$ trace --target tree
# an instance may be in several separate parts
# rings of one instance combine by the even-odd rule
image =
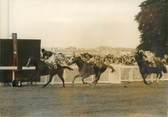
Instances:
[[[140,45],[136,48],[139,49],[146,50],[154,52],[157,56],[163,57],[164,54],[168,53],[168,15],[168,0],[147,0],[143,2],[142,2],[140,6],[141,10],[137,15],[135,19],[139,24],[139,26],[138,28],[140,32],[140,36],[141,38]]]

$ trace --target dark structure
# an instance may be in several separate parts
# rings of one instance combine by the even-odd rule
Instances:
[[[14,51],[14,47],[13,40],[11,39],[0,39],[0,66],[11,66],[15,65],[19,67],[18,68],[16,72],[16,80],[27,81],[29,81],[30,75],[29,77],[30,72],[33,72],[33,70],[27,70],[23,71],[22,68],[22,66],[26,66],[27,61],[30,56],[36,58],[38,60],[40,60],[40,52],[41,40],[17,39],[16,43],[17,49],[17,53],[15,56]],[[10,70],[0,70],[0,82],[11,82],[12,80],[12,71]],[[39,81],[40,80],[40,76],[33,80],[35,81]],[[15,62],[14,58],[17,59]],[[16,36],[17,38],[17,35]]]
[[[168,0],[144,0],[146,1],[142,2],[140,6],[141,10],[137,15],[136,18],[135,18],[139,25],[138,28],[140,32],[140,38],[141,36],[140,45],[136,48],[139,50],[141,49],[146,51],[151,51],[156,54],[156,56],[163,58],[165,54],[168,54]]]

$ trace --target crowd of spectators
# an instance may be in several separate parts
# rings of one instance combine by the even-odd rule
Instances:
[[[114,64],[129,65],[135,65],[137,64],[135,59],[135,55],[133,54],[128,54],[118,55],[108,54],[104,56],[90,54],[88,53],[82,53],[84,54],[80,54],[80,55],[84,60],[89,61],[96,63],[99,62],[103,62],[109,64]],[[154,62],[159,61],[163,63],[168,65],[168,55],[166,55],[162,58],[158,57],[153,53],[149,51],[143,51],[145,56],[145,60],[150,63],[156,63]]]
[[[78,53],[78,55],[74,55],[76,54],[74,53],[71,55],[67,55],[63,53],[55,53],[55,58],[56,56],[55,62],[62,64],[64,64],[68,63],[68,61],[72,58],[70,57],[76,56],[80,56],[83,60],[88,62],[89,63],[101,63],[112,64],[129,65],[135,65],[137,64],[135,59],[134,54],[126,54],[120,55],[122,54],[118,55],[110,54],[105,55],[91,54],[88,52],[84,52],[82,53]],[[144,53],[147,57],[146,60],[151,62],[156,59],[154,54],[148,51],[144,51]],[[168,57],[166,54],[163,60],[162,58],[162,61],[166,64],[168,64]]]
[[[80,55],[82,59],[86,61],[95,63],[102,62],[103,62],[107,64],[117,64],[128,65],[132,65],[136,64],[136,63],[135,59],[133,55],[125,55],[117,56],[110,54],[104,56],[96,55],[92,55],[88,53],[84,53]]]

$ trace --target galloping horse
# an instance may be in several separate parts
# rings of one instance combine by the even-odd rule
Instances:
[[[142,76],[143,80],[146,85],[151,84],[151,82],[147,82],[146,80],[147,76],[153,73],[157,74],[157,78],[159,78],[159,79],[163,76],[162,73],[163,71],[163,73],[167,73],[167,70],[164,64],[160,62],[155,64],[157,65],[155,66],[151,66],[148,61],[146,61],[144,57],[145,57],[144,53],[142,51],[138,51],[135,56],[135,60],[136,60],[139,67],[140,72]]]
[[[76,78],[81,77],[82,79],[83,84],[85,84],[87,83],[83,80],[86,78],[90,76],[91,75],[95,75],[95,80],[92,82],[95,84],[97,84],[98,80],[99,80],[102,73],[106,71],[105,70],[108,68],[111,68],[112,72],[114,72],[114,68],[112,66],[103,64],[101,66],[97,66],[96,64],[87,63],[87,62],[82,60],[81,57],[73,57],[70,63],[69,64],[69,65],[76,64],[78,67],[79,74],[77,74],[74,78],[72,82],[73,85],[74,83]]]
[[[31,66],[31,65],[36,67],[36,69],[35,74],[32,75],[32,79],[36,77],[38,76],[36,75],[49,75],[49,80],[43,87],[43,88],[47,86],[52,80],[54,75],[58,75],[58,76],[61,80],[63,84],[63,87],[65,87],[64,79],[63,77],[64,69],[73,70],[73,69],[67,66],[61,66],[61,65],[57,63],[55,66],[50,64],[48,64],[42,61],[38,62],[37,59],[33,58],[30,57],[28,60],[26,67],[27,66]]]

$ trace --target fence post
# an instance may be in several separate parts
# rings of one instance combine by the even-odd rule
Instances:
[[[17,66],[18,62],[18,57],[17,54],[18,56],[17,52],[18,54],[17,49],[17,33],[12,33],[13,45],[13,66]],[[13,82],[15,81],[15,70],[12,70],[12,84],[13,86]]]
[[[130,68],[129,75],[129,77],[128,81],[133,81],[133,68]]]
[[[118,69],[119,67],[119,79],[121,83],[121,74],[122,70],[121,69],[121,65],[119,65]]]
[[[15,79],[15,70],[12,70],[12,81],[16,80]]]
[[[108,82],[112,83],[111,76],[110,78],[111,74],[110,76],[110,70],[108,70]]]

